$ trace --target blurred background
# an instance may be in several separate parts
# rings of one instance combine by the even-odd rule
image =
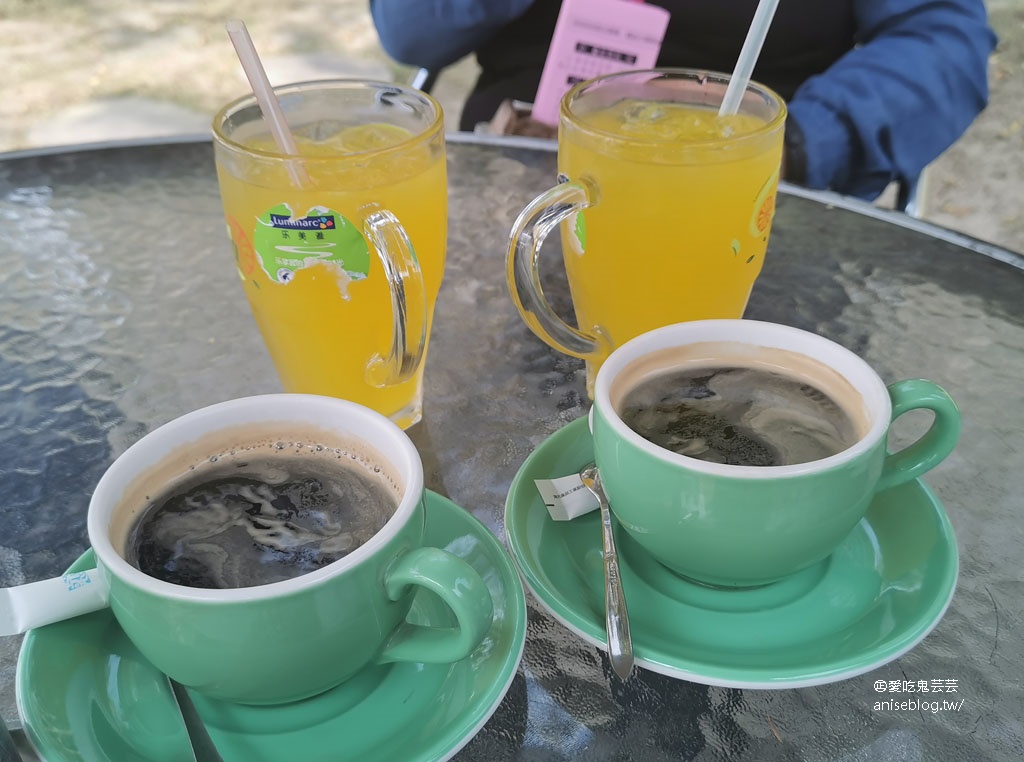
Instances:
[[[245,20],[273,84],[320,78],[355,76],[408,82],[413,71],[390,60],[380,47],[365,0],[135,0],[0,0],[0,152],[60,145],[208,133],[211,117],[222,104],[245,93],[248,87],[225,32],[224,21],[236,17]],[[988,0],[989,18],[1001,41],[990,62],[991,105],[956,145],[931,166],[925,179],[924,219],[1024,253],[1024,36],[1024,0]],[[445,70],[433,92],[441,102],[452,130],[457,125],[462,99],[476,77],[476,62],[470,57]]]

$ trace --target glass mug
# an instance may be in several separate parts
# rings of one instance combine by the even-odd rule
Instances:
[[[749,83],[736,115],[718,119],[717,112],[729,82],[729,75],[694,70],[669,69],[615,73],[575,85],[561,101],[558,144],[559,184],[536,197],[520,214],[511,231],[505,272],[513,301],[530,329],[554,349],[587,362],[587,391],[590,397],[600,364],[615,347],[653,328],[688,320],[741,317],[764,260],[772,220],[781,163],[786,107],[781,97],[757,83]],[[556,225],[560,225],[564,261],[577,323],[571,326],[554,311],[543,292],[538,265],[540,247]]]
[[[443,117],[440,105],[427,94],[390,83],[338,80],[285,85],[274,89],[298,147],[299,157],[289,157],[276,147],[254,97],[246,96],[224,107],[213,120],[216,167],[226,220],[244,290],[285,391],[335,396],[364,404],[406,428],[421,419],[423,371],[434,306],[444,271],[447,228],[447,191]]]

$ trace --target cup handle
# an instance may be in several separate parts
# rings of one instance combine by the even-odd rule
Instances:
[[[66,573],[62,577],[43,580],[0,590],[0,637],[23,633],[31,629],[96,611],[108,606],[109,589],[103,577],[94,569]]]
[[[387,357],[376,354],[369,361],[365,375],[367,382],[377,387],[399,384],[412,378],[422,360],[426,342],[427,301],[423,276],[412,244],[405,230],[393,213],[382,209],[370,209],[364,219],[363,232],[381,261],[391,296],[393,323],[391,348]]]
[[[892,420],[913,409],[928,409],[934,411],[935,417],[928,431],[914,443],[895,453],[887,454],[876,490],[881,491],[917,478],[933,468],[949,455],[958,440],[961,427],[961,417],[958,407],[946,391],[932,382],[921,379],[911,379],[891,384],[888,389],[892,404]]]
[[[385,585],[388,596],[397,601],[408,592],[409,586],[420,586],[435,593],[454,613],[458,625],[449,628],[418,625],[403,622],[389,640],[378,658],[379,663],[406,661],[430,663],[451,663],[465,658],[479,645],[492,623],[493,605],[490,593],[479,573],[463,560],[441,549],[421,546],[401,556],[387,572]]]
[[[571,326],[559,317],[544,295],[539,275],[538,258],[545,239],[562,221],[592,205],[593,192],[585,183],[566,181],[548,190],[531,201],[516,219],[511,232],[506,260],[506,279],[514,303],[527,326],[548,345],[568,355],[585,360],[607,353],[607,340],[600,332],[588,333]]]

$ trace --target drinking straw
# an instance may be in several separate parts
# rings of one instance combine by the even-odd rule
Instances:
[[[224,25],[255,96],[261,112],[269,127],[274,140],[281,153],[292,156],[298,156],[298,150],[293,136],[288,126],[284,115],[244,22],[239,19],[231,19]],[[289,160],[286,165],[293,183],[299,187],[309,184],[309,178],[301,164]]]
[[[778,0],[760,0],[743,45],[719,110],[719,116],[735,114],[748,84],[778,4]]]

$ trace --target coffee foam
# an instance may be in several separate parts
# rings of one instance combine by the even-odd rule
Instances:
[[[374,447],[353,437],[339,437],[338,433],[313,426],[283,422],[279,424],[261,423],[225,428],[178,447],[137,477],[127,486],[112,513],[108,530],[111,543],[123,558],[130,533],[140,515],[149,507],[155,497],[172,491],[207,465],[280,457],[342,460],[348,465],[359,465],[394,495],[396,504],[401,501],[404,485],[387,459]]]
[[[732,367],[759,369],[781,374],[818,388],[832,398],[852,421],[859,440],[867,435],[872,425],[872,417],[863,395],[839,372],[818,360],[794,351],[771,347],[765,347],[739,342],[696,342],[695,343],[656,350],[634,361],[623,368],[609,386],[609,397],[616,414],[621,416],[623,401],[629,391],[645,381],[668,372],[699,368]]]

